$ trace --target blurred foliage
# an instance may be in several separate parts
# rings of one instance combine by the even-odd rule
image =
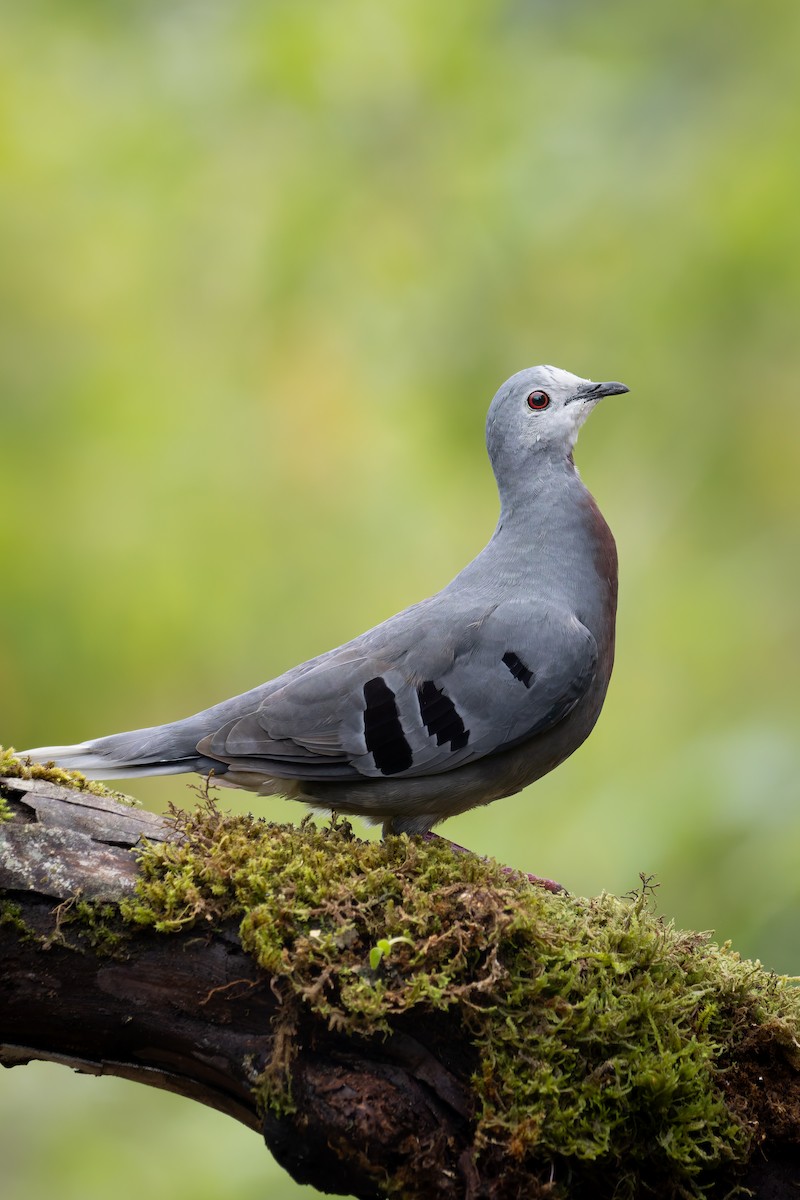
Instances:
[[[527,792],[448,823],[451,837],[584,893],[628,890],[641,870],[658,873],[661,909],[689,928],[711,927],[775,969],[800,972],[800,748],[798,744],[800,373],[799,91],[800,9],[789,0],[641,6],[630,0],[462,0],[457,4],[227,0],[0,3],[0,257],[1,525],[0,741],[20,746],[72,740],[186,715],[338,643],[441,585],[484,544],[497,513],[481,435],[486,406],[497,385],[518,367],[545,360],[595,378],[623,378],[632,395],[607,401],[582,435],[578,463],[616,533],[622,565],[618,665],[598,731],[571,761]],[[5,1200],[140,1195],[299,1196],[250,1133],[173,1098],[41,1067],[2,1079],[0,1137]],[[181,779],[145,781],[135,791],[151,805],[191,799]],[[270,817],[300,816],[279,799],[262,805]]]

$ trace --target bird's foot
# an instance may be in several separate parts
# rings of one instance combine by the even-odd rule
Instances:
[[[554,894],[567,894],[567,889],[558,882],[510,867],[502,867],[503,872],[512,875],[521,875],[529,880],[534,885],[542,888]],[[430,831],[421,834],[423,840],[430,842],[436,841],[444,843],[456,852],[467,854],[474,854],[471,850]]]

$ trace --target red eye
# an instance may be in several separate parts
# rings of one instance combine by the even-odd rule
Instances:
[[[533,410],[541,411],[549,406],[550,402],[550,398],[548,394],[541,390],[534,390],[527,396],[527,405]]]

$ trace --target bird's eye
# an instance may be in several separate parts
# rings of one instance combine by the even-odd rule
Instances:
[[[527,396],[527,405],[533,410],[540,411],[548,407],[550,403],[550,398],[548,394],[541,390],[534,390]]]

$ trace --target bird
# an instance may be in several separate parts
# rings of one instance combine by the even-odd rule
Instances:
[[[491,401],[486,422],[486,445],[501,501],[497,527],[485,547],[442,589],[333,650],[302,663],[258,687],[180,720],[63,746],[38,747],[21,753],[33,761],[79,770],[93,780],[196,772],[221,784],[302,801],[316,810],[359,816],[382,826],[383,836],[427,834],[441,820],[518,792],[558,766],[584,742],[596,723],[606,695],[614,661],[618,555],[612,533],[574,465],[573,450],[581,426],[602,398],[630,391],[620,382],[594,382],[548,364],[522,369],[503,383]]]

